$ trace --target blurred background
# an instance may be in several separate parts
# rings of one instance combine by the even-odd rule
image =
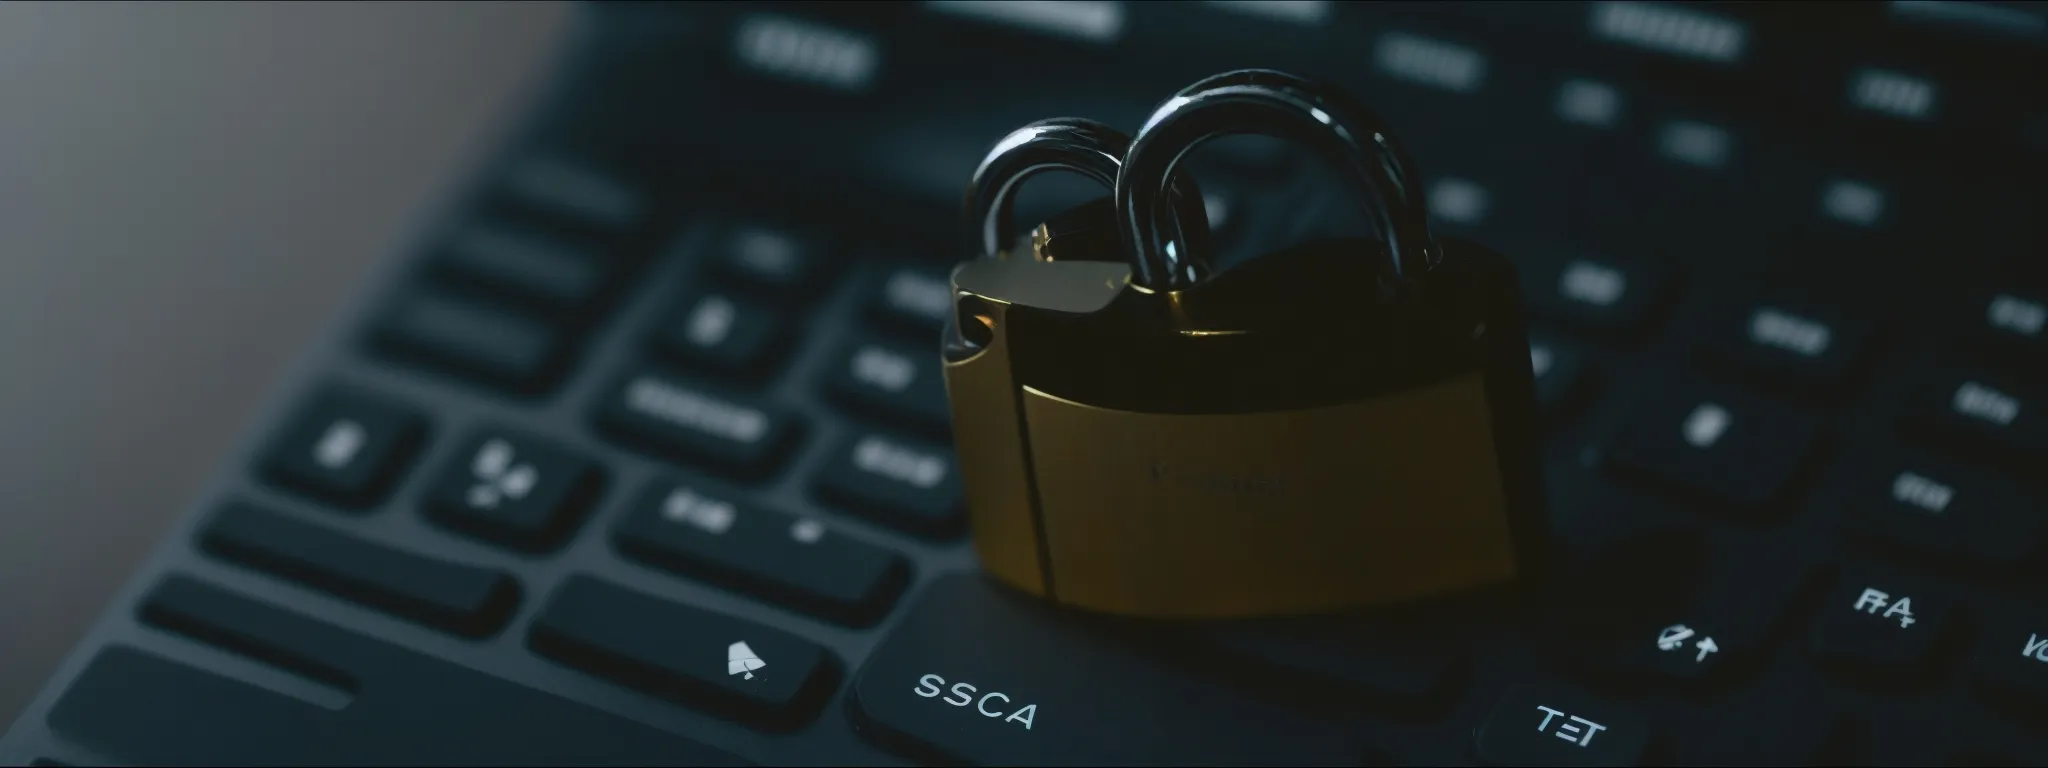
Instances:
[[[558,3],[66,3],[0,2],[0,344],[0,723],[9,723],[179,510],[183,508],[307,342],[329,322],[369,270],[514,111],[563,38],[569,9]]]

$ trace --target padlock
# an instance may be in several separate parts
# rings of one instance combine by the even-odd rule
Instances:
[[[1080,251],[1123,250],[1128,262],[981,257],[954,270],[955,320],[949,327],[945,369],[975,545],[984,569],[998,581],[1053,602],[1087,611],[1148,618],[1227,618],[1324,614],[1503,588],[1536,589],[1548,578],[1552,559],[1540,473],[1532,377],[1512,264],[1473,242],[1432,238],[1412,163],[1373,112],[1335,88],[1270,70],[1243,70],[1203,80],[1162,103],[1131,142],[1114,174],[1115,245],[1076,234]],[[1236,133],[1260,133],[1302,143],[1336,166],[1382,239],[1329,239],[1297,244],[1212,276],[1207,269],[1203,222],[1194,220],[1180,161],[1204,140]],[[968,227],[975,250],[993,254],[1008,234],[1002,197],[980,191],[1014,187],[1012,178],[978,176],[969,194]],[[998,144],[983,169],[1022,169],[1016,147]]]

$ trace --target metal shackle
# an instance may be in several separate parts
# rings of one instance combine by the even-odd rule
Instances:
[[[1010,133],[993,146],[972,175],[965,203],[966,249],[982,258],[993,257],[1014,242],[1018,233],[1013,215],[1014,195],[1025,180],[1044,171],[1063,170],[1077,172],[1113,190],[1130,140],[1124,133],[1102,123],[1084,118],[1053,118],[1030,123]],[[1192,270],[1206,275],[1209,231],[1202,195],[1193,180],[1182,173],[1171,187],[1160,190],[1167,198],[1166,217],[1152,230],[1189,258]]]
[[[1334,165],[1387,246],[1389,258],[1385,275],[1394,280],[1421,276],[1441,257],[1432,237],[1414,163],[1386,129],[1378,114],[1341,90],[1309,79],[1272,70],[1246,69],[1202,79],[1159,105],[1132,141],[1115,184],[1115,200],[1122,240],[1135,259],[1133,282],[1153,290],[1180,290],[1200,282],[1203,270],[1193,269],[1169,232],[1162,231],[1156,212],[1168,180],[1188,153],[1207,140],[1233,134],[1260,134],[1302,143]]]

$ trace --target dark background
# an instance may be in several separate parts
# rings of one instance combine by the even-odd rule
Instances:
[[[357,288],[365,273],[516,108],[560,41],[569,10],[558,3],[26,3],[0,3],[0,389],[0,724],[10,721],[174,516],[187,502],[297,354]]]

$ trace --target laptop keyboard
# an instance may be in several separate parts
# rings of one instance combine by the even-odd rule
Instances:
[[[957,202],[908,208],[869,232],[813,205],[765,203],[736,187],[680,195],[661,165],[516,141],[381,283],[114,610],[0,748],[0,761],[241,764],[838,763],[1448,764],[2020,763],[2048,762],[2048,606],[2038,393],[2048,296],[2017,262],[2039,199],[2001,196],[2017,186],[1936,184],[1924,158],[1809,173],[1895,139],[1975,159],[1972,118],[2001,114],[1986,64],[1858,36],[1798,67],[1746,10],[1616,3],[1480,14],[1284,2],[1174,11],[1106,3],[1141,47],[1146,21],[1222,49],[1209,15],[1247,26],[1242,51],[1323,26],[1369,19],[1355,54],[1378,74],[1360,89],[1409,131],[1441,230],[1479,238],[1520,263],[1564,580],[1530,605],[1481,598],[1384,614],[1168,627],[1059,614],[975,574],[937,351]],[[732,26],[737,64],[706,73],[704,88],[808,99],[825,116],[894,93],[861,63],[883,41],[933,26],[995,47],[1057,45],[1080,66],[1102,61],[1100,18],[1072,12],[1013,18],[938,3],[859,16],[824,5],[785,12],[604,10],[653,38]],[[1328,180],[1281,147],[1225,143],[1197,169],[1228,264],[1315,233],[1355,230]],[[1622,66],[1562,46],[1548,82],[1482,55],[1517,20],[1602,40]],[[1821,81],[1844,107],[1811,110],[1810,131],[1856,126],[1852,140],[1801,145],[1729,87],[1768,103]],[[874,157],[926,124],[1009,126],[937,85],[926,103],[883,111],[926,122],[877,130]],[[1513,110],[1565,165],[1524,158],[1485,138],[1486,109]],[[783,191],[859,197],[873,170],[829,165],[804,178],[778,166]],[[1889,23],[2031,29],[2023,12],[1927,23],[1923,4],[1894,3]],[[1918,248],[1963,228],[1993,244],[1958,255]],[[978,152],[995,134],[961,128],[954,143]],[[1917,221],[1965,209],[1981,214],[1924,230]],[[922,170],[907,161],[884,173],[916,188]],[[1882,171],[1914,182],[1881,190],[1859,179]],[[748,147],[809,152],[765,132]],[[1158,97],[1112,103],[1120,120]],[[940,56],[904,48],[905,69]]]

